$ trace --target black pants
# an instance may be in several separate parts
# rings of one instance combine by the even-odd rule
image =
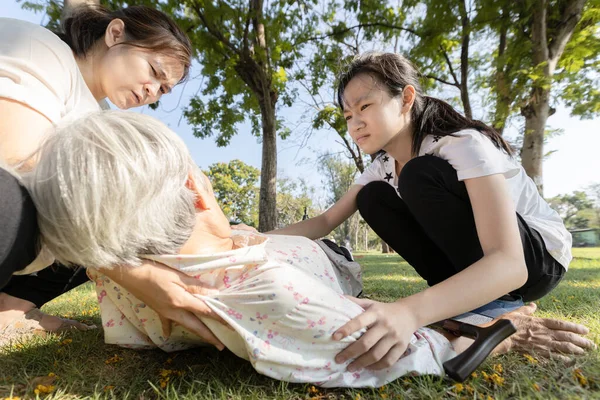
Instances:
[[[395,188],[382,181],[370,182],[357,195],[358,208],[363,218],[376,233],[411,265],[430,286],[438,283],[468,267],[483,257],[483,253],[476,230],[472,208],[464,182],[458,180],[456,170],[445,160],[432,156],[422,156],[411,160],[402,168],[397,189],[402,198],[398,196]],[[508,294],[507,298],[519,296],[528,301],[539,299],[551,291],[560,281],[564,275],[564,269],[548,252],[540,234],[528,226],[521,216],[516,214],[528,272],[527,282],[520,288]]]
[[[57,264],[34,275],[13,275],[13,273],[22,270],[34,261],[39,251],[39,232],[35,207],[26,189],[8,172],[0,168],[0,291],[31,302],[39,307],[69,290],[87,281],[87,277],[83,268],[75,268],[67,267]]]

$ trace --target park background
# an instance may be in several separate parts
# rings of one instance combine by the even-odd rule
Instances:
[[[595,233],[600,224],[600,139],[599,130],[600,94],[598,87],[600,2],[596,0],[454,1],[256,1],[145,1],[128,2],[151,5],[181,14],[183,4],[209,8],[208,13],[215,20],[227,21],[237,11],[262,6],[266,32],[274,28],[277,34],[270,36],[276,53],[270,77],[279,93],[276,150],[268,156],[277,160],[277,201],[269,201],[277,216],[261,222],[279,227],[303,218],[305,209],[310,217],[327,208],[357,176],[356,161],[349,155],[352,149],[333,104],[333,74],[355,50],[396,50],[413,56],[423,73],[436,78],[423,80],[429,94],[443,98],[463,112],[466,87],[473,117],[496,126],[498,91],[494,91],[500,31],[506,34],[504,67],[513,65],[508,115],[502,134],[520,149],[526,122],[520,112],[535,91],[551,87],[549,107],[555,109],[544,125],[543,195],[561,214],[571,229]],[[0,396],[28,398],[198,398],[353,399],[376,398],[600,398],[600,354],[597,350],[567,363],[516,354],[489,359],[464,386],[436,377],[408,377],[382,388],[358,390],[321,390],[310,385],[295,385],[278,382],[255,374],[250,366],[229,354],[203,348],[171,356],[158,351],[137,352],[104,345],[101,330],[34,338],[0,351]],[[207,46],[197,52],[190,79],[163,98],[157,108],[145,107],[133,110],[155,116],[181,135],[199,166],[210,174],[221,203],[231,218],[259,227],[259,192],[263,144],[259,109],[249,89],[229,68],[224,76],[212,54],[203,53],[218,41],[208,41],[200,23],[193,38]],[[538,316],[566,319],[588,325],[593,341],[600,344],[600,248],[574,249],[575,258],[564,282],[550,295],[539,302]],[[381,254],[381,244],[356,216],[349,226],[343,226],[332,235],[336,240],[349,241],[365,271],[365,293],[375,300],[390,301],[423,290],[424,282],[396,255]],[[543,64],[534,65],[530,26],[545,8],[549,34],[560,32],[561,18],[579,3],[584,10],[552,77],[544,77]],[[101,323],[93,289],[88,284],[50,303],[43,311],[88,322]],[[29,1],[0,0],[0,15],[55,27],[60,15],[61,2],[42,0]],[[470,40],[466,81],[460,77],[466,31]],[[222,122],[198,111],[212,100]],[[294,34],[307,40],[301,49],[294,48]],[[426,39],[418,40],[409,32],[421,30]],[[184,112],[192,103],[196,112]],[[361,154],[365,166],[370,158]]]
[[[262,231],[295,222],[302,218],[306,209],[309,216],[320,213],[340,197],[359,173],[348,149],[359,152],[350,139],[332,113],[335,75],[354,51],[376,50],[412,52],[417,56],[417,64],[425,75],[435,70],[437,79],[424,79],[430,95],[440,96],[464,112],[460,88],[439,81],[452,82],[452,73],[458,75],[458,83],[467,82],[472,117],[494,124],[496,109],[494,87],[485,81],[495,78],[494,63],[498,58],[496,28],[484,12],[502,14],[502,2],[465,3],[472,30],[469,47],[470,69],[462,80],[460,75],[461,61],[461,26],[450,26],[460,15],[460,9],[450,4],[441,8],[442,2],[406,2],[408,11],[399,2],[352,2],[338,3],[321,1],[307,3],[303,12],[287,10],[288,19],[282,18],[278,1],[265,4],[265,17],[280,18],[279,24],[284,25],[295,19],[310,18],[310,32],[299,31],[297,35],[310,38],[291,62],[281,57],[277,60],[287,68],[273,66],[273,81],[280,96],[276,109],[278,119],[276,151],[277,202],[269,201],[269,208],[276,208],[276,220],[263,224]],[[248,89],[234,87],[229,80],[240,82],[240,78],[225,78],[210,56],[200,51],[193,64],[189,80],[178,86],[155,107],[146,106],[133,110],[154,116],[168,125],[184,140],[197,164],[213,179],[218,198],[231,220],[259,227],[259,194],[263,138],[255,105],[239,99],[253,95]],[[564,79],[560,62],[552,86],[550,105],[556,112],[547,119],[543,153],[543,194],[566,221],[570,229],[600,228],[600,124],[596,118],[600,109],[597,68],[598,60],[597,17],[594,13],[595,2],[587,2],[587,18],[593,40],[580,45],[592,48],[582,55],[567,47],[563,58],[587,65]],[[45,0],[27,1],[3,0],[2,15],[44,25],[56,26],[60,3]],[[359,25],[370,26],[377,15],[387,14],[382,17],[414,30],[431,30],[431,23],[439,30],[431,40],[446,49],[447,59],[442,58],[439,51],[417,43],[410,32],[375,27],[350,30],[343,36],[328,36],[328,33]],[[349,242],[354,249],[374,248],[378,241],[357,216],[332,234],[333,239]],[[520,150],[525,124],[517,103],[513,104],[503,131],[504,136]],[[219,109],[221,120],[201,121],[207,114],[198,113],[189,103],[200,101],[205,111],[211,107],[210,100],[222,101],[226,92],[218,88],[219,83],[226,86],[228,92],[241,95],[227,97],[230,103],[218,104],[222,108],[230,108],[229,116]],[[528,79],[522,92],[514,95],[526,98],[536,70],[519,62],[521,76],[514,75],[514,81]],[[593,231],[583,240],[576,236],[576,242],[599,245],[600,233]],[[286,40],[273,41],[276,49],[288,47],[294,38],[286,36]],[[587,93],[564,94],[578,85],[586,87]],[[291,27],[277,27],[282,36],[295,34]],[[244,7],[245,2],[223,3],[223,8]],[[205,38],[195,35],[194,45],[203,46]],[[587,103],[583,113],[576,97]],[[229,131],[214,128],[223,121]],[[202,93],[209,85],[218,87],[206,94]],[[369,158],[361,154],[363,165],[368,165]],[[517,52],[506,63],[523,56]],[[488,19],[478,29],[477,20]],[[170,2],[163,2],[163,8],[168,11]],[[526,47],[523,42],[513,39],[517,45]],[[326,57],[319,56],[327,51],[332,52]],[[130,3],[155,4],[150,1]]]

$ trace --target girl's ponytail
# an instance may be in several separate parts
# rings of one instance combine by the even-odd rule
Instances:
[[[426,135],[441,136],[450,136],[463,129],[476,129],[489,138],[497,148],[501,149],[511,156],[513,153],[513,149],[495,130],[481,121],[469,119],[458,112],[448,103],[440,99],[428,96],[421,96],[422,101],[414,104],[411,112],[412,122],[414,126],[414,133],[411,150],[414,155],[418,154],[423,140]]]

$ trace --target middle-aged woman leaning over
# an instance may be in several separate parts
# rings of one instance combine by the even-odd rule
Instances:
[[[35,210],[25,190],[2,165],[10,166],[18,173],[35,168],[35,157],[22,162],[36,150],[52,126],[60,121],[72,119],[99,108],[99,101],[107,99],[120,108],[125,109],[153,103],[187,77],[191,61],[192,51],[190,43],[184,32],[165,14],[151,8],[136,6],[113,11],[97,6],[83,6],[74,9],[63,21],[63,32],[60,37],[43,27],[16,19],[0,18],[0,77],[0,191],[2,198],[0,205],[0,225],[3,229],[0,238],[0,344],[19,336],[24,329],[54,331],[78,324],[40,313],[38,307],[86,280],[84,268],[70,269],[56,264],[46,268],[54,261],[40,252]],[[169,269],[140,267],[134,271],[124,266],[113,271],[117,280],[135,292],[164,317],[177,322],[206,337],[209,342],[221,346],[193,313],[204,305],[187,291],[187,277]]]

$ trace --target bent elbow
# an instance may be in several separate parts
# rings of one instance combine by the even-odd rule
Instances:
[[[516,259],[514,265],[515,283],[518,285],[517,288],[524,286],[528,279],[528,271],[527,266],[525,261],[523,257]]]

